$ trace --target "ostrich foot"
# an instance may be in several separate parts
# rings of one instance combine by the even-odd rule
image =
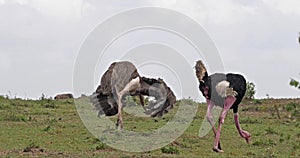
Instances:
[[[124,129],[123,123],[121,119],[118,119],[116,123],[116,129],[120,131],[123,131]]]
[[[217,149],[215,146],[213,149],[213,151],[223,153],[221,152],[225,152],[221,149],[220,141],[218,144],[218,145]]]
[[[240,135],[240,136],[244,138],[249,145],[250,137],[251,139],[251,134],[248,132],[241,129],[238,119],[238,113],[235,113],[234,116],[235,124],[238,131]]]
[[[223,150],[221,148],[220,141],[218,144],[218,149]]]
[[[245,131],[241,131],[241,136],[245,139],[248,144],[249,144],[251,138],[251,134],[249,132]]]
[[[213,151],[220,153],[223,153],[224,151],[215,147],[213,147]]]

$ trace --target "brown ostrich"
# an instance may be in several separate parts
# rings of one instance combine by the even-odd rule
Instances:
[[[118,114],[118,119],[116,124],[117,128],[120,124],[122,130],[124,128],[123,124],[122,115],[121,111],[124,103],[126,100],[126,96],[139,96],[141,104],[144,109],[146,114],[150,115],[152,117],[161,116],[166,113],[172,108],[176,101],[176,97],[170,88],[166,84],[162,79],[157,79],[142,77],[139,74],[135,66],[131,62],[125,61],[120,62],[116,62],[112,63],[108,69],[103,75],[101,79],[101,83],[94,94],[92,95],[91,100],[97,111],[99,116],[103,115],[110,116]],[[151,96],[155,99],[146,106],[144,104],[144,100],[143,96]]]
[[[216,73],[209,76],[205,67],[202,61],[197,61],[195,68],[196,70],[196,75],[200,83],[199,88],[203,95],[206,99],[208,105],[206,117],[212,128],[215,135],[215,139],[213,149],[213,151],[218,152],[224,152],[221,148],[220,141],[220,137],[221,129],[228,111],[233,108],[234,115],[234,119],[236,127],[241,137],[243,137],[249,144],[250,137],[251,137],[250,133],[241,129],[238,118],[238,106],[242,100],[245,94],[246,90],[246,80],[242,75],[229,73],[229,74]],[[212,115],[212,110],[214,106],[219,106],[223,108],[223,109],[219,118],[219,122],[218,129],[215,129],[213,122]]]

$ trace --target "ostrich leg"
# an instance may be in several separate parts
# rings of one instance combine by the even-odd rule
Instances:
[[[246,142],[249,143],[250,139],[251,136],[249,132],[242,130],[240,126],[238,117],[238,113],[235,113],[234,116],[235,125],[241,137],[245,138]]]
[[[122,131],[124,127],[122,117],[122,99],[125,93],[125,92],[123,89],[122,91],[118,93],[118,117],[116,125],[118,129],[119,125],[121,125],[121,129]]]
[[[143,107],[144,107],[144,97],[141,95],[139,95],[140,102]]]
[[[121,125],[121,129],[122,131],[124,127],[122,117],[122,99],[126,93],[129,93],[129,91],[137,89],[140,85],[140,81],[139,77],[133,79],[127,84],[126,85],[123,90],[117,93],[118,97],[118,119],[116,124],[117,128],[120,124]],[[117,88],[116,89],[117,91]]]
[[[140,94],[139,97],[141,105],[146,112],[146,110],[144,100],[144,96]]]
[[[216,138],[216,133],[217,133],[216,129],[214,125],[212,114],[212,110],[214,106],[214,105],[208,98],[206,101],[208,105],[206,118],[207,118],[208,121],[211,126],[215,136]],[[218,149],[222,150],[221,148],[220,141],[219,141],[218,145]]]
[[[223,152],[223,150],[218,149],[218,143],[219,145],[221,130],[223,122],[224,123],[226,115],[227,115],[227,113],[236,100],[236,98],[232,96],[228,96],[225,100],[224,105],[224,107],[220,116],[219,120],[219,124],[215,139],[213,150],[213,151],[218,152]]]

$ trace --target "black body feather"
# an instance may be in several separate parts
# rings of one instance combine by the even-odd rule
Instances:
[[[216,73],[214,74],[209,76],[205,76],[203,79],[204,82],[200,82],[199,88],[203,95],[203,96],[212,101],[218,106],[223,107],[225,98],[223,98],[217,93],[216,88],[215,88],[218,83],[222,81],[228,81],[230,84],[230,88],[234,88],[232,89],[238,93],[238,95],[236,97],[237,99],[231,108],[234,112],[235,114],[238,110],[238,106],[242,100],[245,94],[246,90],[246,82],[245,78],[242,75],[238,74],[234,74],[230,73],[228,74]],[[207,93],[204,92],[207,91]]]

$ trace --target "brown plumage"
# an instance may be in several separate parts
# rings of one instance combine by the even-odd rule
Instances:
[[[91,100],[97,111],[99,116],[103,115],[110,116],[118,114],[118,118],[117,125],[121,124],[121,130],[123,127],[123,123],[121,113],[122,106],[126,100],[125,97],[129,95],[134,96],[139,96],[142,105],[146,113],[152,117],[161,116],[166,113],[172,108],[176,101],[176,97],[170,88],[166,84],[162,79],[156,79],[144,77],[140,76],[135,66],[131,62],[124,61],[112,63],[108,69],[103,75],[101,79],[101,85],[99,85],[96,91],[92,96]],[[148,106],[144,106],[143,96],[151,96],[155,98],[154,101],[150,102]]]
[[[195,66],[196,74],[197,78],[199,82],[203,81],[203,79],[206,75],[207,77],[207,71],[205,66],[201,60],[200,60],[198,61],[197,61]]]

